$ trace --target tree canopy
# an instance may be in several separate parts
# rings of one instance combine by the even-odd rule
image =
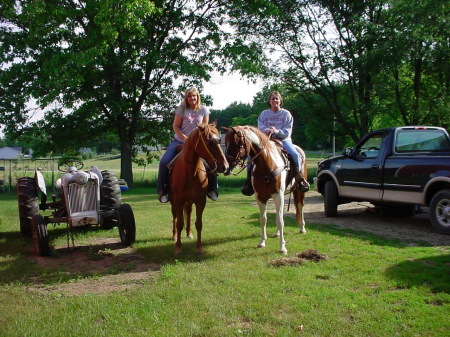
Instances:
[[[39,146],[38,153],[65,151],[78,148],[99,135],[111,132],[119,136],[121,147],[121,176],[132,186],[132,157],[139,147],[168,143],[172,135],[170,128],[174,110],[188,86],[195,85],[201,87],[201,80],[208,80],[211,69],[224,71],[228,59],[257,59],[258,49],[237,41],[232,42],[234,36],[222,29],[226,7],[223,1],[211,0],[198,1],[180,0],[63,0],[56,2],[49,0],[30,0],[22,1],[4,0],[0,6],[0,113],[0,123],[5,124],[7,134],[36,139]]]
[[[448,1],[434,0],[363,0],[257,0],[253,1],[235,0],[68,0],[4,0],[0,5],[0,121],[10,139],[19,138],[33,145],[34,154],[43,154],[73,151],[100,137],[113,134],[119,139],[121,156],[121,176],[132,186],[132,160],[137,151],[166,145],[172,137],[173,113],[187,87],[193,85],[202,88],[202,82],[209,79],[211,71],[240,71],[243,75],[265,78],[267,87],[255,96],[252,106],[231,103],[226,110],[213,112],[227,126],[237,123],[250,124],[266,106],[268,91],[279,86],[285,99],[285,105],[294,115],[296,132],[294,140],[314,146],[325,144],[333,134],[343,141],[355,141],[373,128],[406,124],[432,124],[447,127],[450,119],[449,94],[450,82]]]
[[[309,1],[287,0],[260,0],[258,8],[248,6],[245,1],[234,1],[240,7],[233,20],[234,26],[243,38],[259,41],[274,58],[268,71],[273,78],[286,85],[290,91],[302,96],[305,102],[310,103],[308,124],[315,129],[307,128],[306,132],[329,134],[336,127],[335,131],[343,136],[349,136],[355,141],[375,127],[398,124],[431,124],[447,126],[450,119],[450,109],[448,105],[450,76],[449,66],[448,1],[432,0],[420,0],[416,2],[405,0],[319,0]]]

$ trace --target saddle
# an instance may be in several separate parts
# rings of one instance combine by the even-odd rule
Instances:
[[[181,144],[176,147],[176,154],[172,160],[171,160],[167,166],[169,171],[170,174],[172,170],[174,165],[175,161],[180,154],[181,151],[183,147],[183,144]]]
[[[294,161],[291,156],[283,147],[282,143],[279,139],[271,138],[269,139],[276,145],[286,164],[286,170],[287,172],[285,186],[287,187],[286,190],[287,192],[291,192],[298,188],[299,188],[303,191],[309,190],[309,186],[308,182],[304,179],[302,171],[296,166]],[[292,180],[295,182],[291,184]]]

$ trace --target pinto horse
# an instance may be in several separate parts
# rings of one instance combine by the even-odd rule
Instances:
[[[279,251],[285,255],[287,252],[284,236],[284,223],[283,214],[285,193],[289,193],[292,189],[296,211],[296,218],[297,224],[300,228],[300,233],[306,233],[303,213],[304,199],[304,193],[297,188],[293,188],[295,181],[295,177],[291,176],[289,168],[289,162],[281,147],[275,141],[271,141],[268,136],[255,127],[251,126],[236,126],[229,128],[221,127],[226,133],[225,139],[226,151],[226,156],[230,164],[230,170],[225,174],[230,174],[234,167],[239,164],[243,168],[245,165],[245,160],[250,157],[248,161],[253,163],[252,180],[252,184],[255,191],[255,196],[260,212],[261,239],[257,247],[260,248],[265,247],[265,243],[267,239],[266,227],[267,221],[267,216],[266,212],[268,200],[272,198],[276,208],[276,219],[277,231],[274,237],[279,237]],[[303,165],[302,169],[304,178],[307,179],[306,157],[304,152],[300,147],[296,146],[297,150],[303,159]]]
[[[201,245],[202,215],[206,204],[206,200],[208,189],[208,183],[207,170],[222,173],[229,170],[229,165],[221,148],[219,131],[216,128],[216,122],[209,124],[201,124],[193,131],[190,134],[183,145],[181,151],[171,164],[170,175],[170,200],[173,219],[173,238],[176,242],[175,254],[181,254],[181,233],[183,229],[185,219],[187,226],[187,236],[191,238],[190,223],[193,203],[196,207],[196,218],[195,225],[197,233],[197,237],[196,250],[199,255],[204,253]]]

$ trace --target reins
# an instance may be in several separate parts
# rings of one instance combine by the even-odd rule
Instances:
[[[205,160],[203,160],[205,165],[211,170],[209,171],[215,172],[217,169],[217,161],[216,159],[210,151],[206,144],[204,139],[203,136],[206,133],[203,131],[199,131],[199,136],[195,145],[195,150],[197,149],[200,139],[201,139],[204,146],[206,150],[212,159],[214,163],[214,169],[211,169]],[[190,163],[188,160],[187,162],[193,166],[195,166],[194,163]],[[208,170],[207,170],[203,170],[201,171],[208,172]]]
[[[239,159],[239,156],[242,150],[246,151],[245,147],[244,147],[246,139],[242,130],[240,130],[235,132],[238,134],[239,139],[238,143],[239,147],[239,151],[235,158],[232,159],[239,164],[236,165],[240,166],[240,171],[239,169],[238,173],[234,173],[232,174],[236,176],[240,173],[254,161],[265,149],[263,145],[260,151],[252,158],[251,158],[245,162],[247,158],[241,159]],[[252,145],[250,144],[251,149],[253,149]]]
[[[243,147],[246,152],[245,144],[246,138],[243,131],[241,130],[235,132],[238,134],[239,140],[237,145],[239,145],[239,151],[234,160],[239,163],[241,167],[238,173],[232,175],[237,175],[240,173],[253,162],[254,162],[257,157],[261,155],[266,148],[263,145],[260,150],[256,155],[252,157],[245,163],[246,158],[242,159],[239,159],[239,156]],[[263,175],[255,172],[253,172],[253,176],[258,179],[262,180],[267,183],[283,171],[286,170],[286,166],[278,167],[267,175]],[[250,144],[251,149],[253,149],[252,145]]]

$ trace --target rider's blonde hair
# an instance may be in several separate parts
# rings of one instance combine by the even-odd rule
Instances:
[[[182,107],[184,112],[187,107],[188,109],[189,105],[188,98],[189,94],[193,93],[197,96],[197,100],[196,105],[193,109],[195,110],[199,110],[202,107],[200,95],[196,87],[191,87],[187,89],[184,95],[184,98],[180,104],[180,107]]]

